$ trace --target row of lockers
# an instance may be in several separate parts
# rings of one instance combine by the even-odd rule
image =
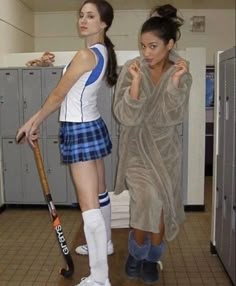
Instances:
[[[62,68],[28,68],[0,69],[0,135],[2,152],[3,170],[3,179],[5,203],[10,204],[43,204],[45,203],[36,167],[32,150],[28,145],[17,145],[14,138],[17,130],[21,124],[31,116],[42,104],[61,78]],[[41,149],[43,156],[45,168],[53,198],[56,204],[69,205],[77,202],[75,193],[67,165],[61,164],[59,149],[58,132],[59,125],[58,118],[58,112],[54,112],[46,121],[42,126],[40,136]],[[105,158],[106,178],[107,188],[110,192],[113,188],[117,158],[118,126],[115,121],[111,111],[113,89],[108,88],[104,83],[99,93],[98,107],[108,127],[113,145],[113,153]]]
[[[15,135],[18,127],[32,115],[42,104],[44,102],[51,91],[56,85],[61,77],[62,71],[62,67],[54,67],[52,68],[27,68],[5,69],[0,69],[0,135],[3,137],[10,137]],[[98,106],[107,125],[109,131],[112,136],[116,136],[118,132],[118,129],[113,116],[111,116],[112,90],[105,85],[100,88]],[[48,118],[43,126],[44,131],[43,136],[57,136],[58,132],[58,112],[56,112]]]
[[[236,149],[236,94],[235,90],[236,84],[236,63],[235,54],[236,50],[234,47],[233,49],[226,51],[220,55],[219,72],[219,124],[219,140],[217,162],[217,169],[216,188],[217,192],[216,197],[216,250],[231,278],[234,284],[236,283],[235,272],[235,260],[236,224],[236,169],[235,165]]]

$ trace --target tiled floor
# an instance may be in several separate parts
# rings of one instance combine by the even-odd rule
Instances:
[[[73,279],[66,281],[60,277],[59,272],[61,266],[64,266],[64,261],[58,246],[55,234],[52,228],[48,212],[49,211],[36,209],[30,210],[8,209],[0,215],[0,286],[7,285],[12,286],[17,285],[30,286],[47,286],[51,285],[70,286],[75,285],[88,270],[87,265],[88,263],[87,258],[75,256],[72,251],[76,269],[77,269]],[[206,180],[206,191],[205,193],[206,211],[201,213],[187,213],[187,219],[181,230],[180,234],[177,239],[167,245],[167,249],[164,261],[164,270],[161,274],[160,281],[154,285],[167,286],[177,285],[182,286],[203,285],[207,286],[224,285],[231,285],[231,284],[217,256],[212,256],[209,251],[210,243],[211,217],[211,179],[209,176]],[[138,286],[144,285],[140,282],[127,280],[123,273],[123,266],[125,259],[127,230],[113,230],[113,237],[116,249],[116,254],[109,258],[112,286]],[[73,250],[81,235],[81,217],[79,211],[72,209],[58,209],[58,213],[60,217],[66,239],[70,249]]]

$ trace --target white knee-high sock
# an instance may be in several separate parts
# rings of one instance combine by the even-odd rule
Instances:
[[[93,278],[96,282],[105,284],[106,280],[108,277],[108,273],[107,250],[107,242],[105,225],[104,221],[103,216],[100,209],[92,209],[82,213],[83,218],[84,222],[84,230],[87,243],[89,251],[89,259],[90,271]]]
[[[107,236],[107,241],[110,241],[111,239],[111,207],[109,194],[107,191],[99,195],[99,199],[100,207],[105,223],[106,230]]]

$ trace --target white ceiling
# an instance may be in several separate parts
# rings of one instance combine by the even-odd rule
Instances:
[[[162,0],[108,0],[112,5],[115,10],[133,10],[150,9],[157,5],[161,5],[164,4],[169,3],[175,6],[180,9],[235,9],[235,0],[169,0],[171,1]],[[79,5],[84,1],[82,0],[19,0],[23,3],[33,11],[36,12],[42,12],[65,11],[69,11],[78,10]]]

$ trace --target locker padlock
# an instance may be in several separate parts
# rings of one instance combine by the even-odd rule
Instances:
[[[4,103],[4,99],[3,96],[0,96],[0,104],[3,104]]]
[[[51,168],[48,168],[47,173],[50,174],[51,174]]]

